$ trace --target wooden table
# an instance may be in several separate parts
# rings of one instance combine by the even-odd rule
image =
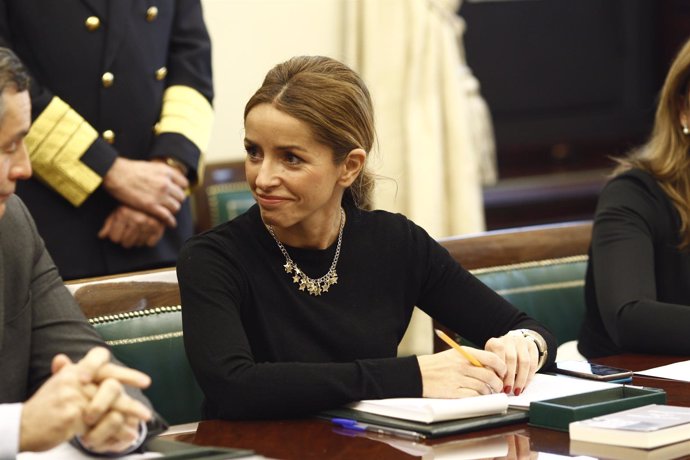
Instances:
[[[466,451],[475,445],[488,446],[508,447],[508,454],[488,457],[511,459],[535,458],[537,453],[545,453],[569,456],[569,438],[567,433],[531,427],[526,424],[518,424],[416,443],[399,439],[365,434],[350,436],[341,433],[329,422],[317,419],[299,419],[274,421],[226,421],[214,420],[201,422],[195,432],[170,436],[174,439],[200,445],[211,445],[250,449],[267,457],[281,459],[365,459],[386,460],[438,458],[442,453]],[[600,363],[639,371],[645,369],[684,360],[690,357],[641,355],[630,354],[595,360]],[[668,404],[690,407],[690,383],[653,378],[635,376],[632,383],[636,385],[663,388],[667,393]],[[487,458],[486,453],[476,458]]]

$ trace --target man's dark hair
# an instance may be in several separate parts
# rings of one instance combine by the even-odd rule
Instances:
[[[6,88],[11,87],[15,89],[19,92],[29,89],[30,78],[26,68],[13,51],[7,48],[0,47],[0,95]],[[4,110],[2,104],[2,98],[0,98],[0,116]]]

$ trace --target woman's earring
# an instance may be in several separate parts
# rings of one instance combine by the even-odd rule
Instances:
[[[686,123],[682,123],[682,130],[683,134],[687,136],[688,135],[690,134],[690,130],[687,125]]]

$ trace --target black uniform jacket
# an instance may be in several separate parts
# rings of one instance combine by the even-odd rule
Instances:
[[[191,213],[187,202],[177,216],[178,228],[168,230],[156,248],[128,249],[98,238],[97,233],[118,203],[102,188],[102,179],[118,155],[132,159],[147,160],[156,157],[171,157],[187,165],[192,183],[196,181],[201,154],[207,145],[213,117],[211,102],[213,95],[210,44],[199,0],[0,0],[0,43],[13,49],[32,73],[31,97],[33,126],[26,139],[35,177],[18,185],[18,193],[27,204],[64,279],[93,276],[173,264],[180,246],[192,233]]]

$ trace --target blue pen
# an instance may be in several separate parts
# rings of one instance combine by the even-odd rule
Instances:
[[[408,430],[401,429],[378,425],[358,422],[356,420],[344,418],[332,418],[331,422],[345,429],[362,432],[370,432],[382,435],[387,435],[417,441],[425,439],[427,437],[420,433]]]

